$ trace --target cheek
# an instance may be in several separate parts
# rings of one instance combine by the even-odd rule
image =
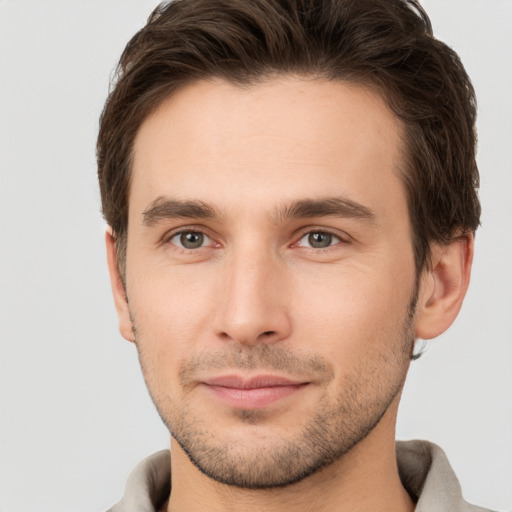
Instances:
[[[144,353],[144,358],[154,366],[159,367],[163,366],[175,368],[200,346],[204,338],[205,328],[211,323],[215,302],[215,295],[212,291],[212,286],[205,280],[205,276],[191,274],[176,269],[147,270],[139,273],[128,284],[128,293],[131,311],[136,323],[136,334],[138,345]],[[171,374],[166,370],[164,374]]]
[[[311,273],[305,274],[297,285],[293,309],[294,320],[302,342],[311,344],[311,349],[321,351],[324,356],[336,361],[342,360],[344,365],[368,356],[370,352],[378,352],[400,339],[414,288],[413,272],[403,274],[408,276],[407,282],[397,283],[394,272],[390,269],[386,272],[359,267],[334,269],[322,275]]]

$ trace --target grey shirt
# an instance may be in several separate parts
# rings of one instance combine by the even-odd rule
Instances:
[[[492,512],[490,510],[471,505],[463,499],[459,482],[451,467],[445,454],[437,445],[424,441],[397,442],[397,457],[400,477],[404,486],[412,497],[417,503],[415,512]],[[122,500],[108,512],[156,512],[165,502],[169,496],[171,476],[170,471],[170,454],[168,450],[162,450],[143,460],[134,470],[129,477]]]

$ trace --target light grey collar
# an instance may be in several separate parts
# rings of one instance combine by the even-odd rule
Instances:
[[[469,504],[463,499],[459,482],[453,471],[443,450],[436,445],[425,441],[415,441],[397,442],[396,449],[399,473],[405,488],[417,503],[415,512],[492,512],[487,509],[474,506]],[[138,464],[129,477],[122,500],[107,512],[157,512],[167,499],[170,493],[171,474],[170,469],[170,453],[167,449],[151,455]]]

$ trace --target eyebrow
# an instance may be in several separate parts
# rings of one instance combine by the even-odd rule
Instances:
[[[200,201],[192,200],[178,200],[161,196],[156,199],[146,208],[142,214],[143,218],[143,224],[150,227],[155,225],[164,220],[175,218],[186,218],[209,219],[218,217],[216,211],[208,205]]]
[[[289,219],[309,218],[331,216],[345,218],[353,218],[371,222],[375,222],[375,214],[372,209],[347,198],[332,197],[317,199],[303,199],[290,202],[279,208],[271,215],[271,219],[277,223]],[[211,219],[215,219],[221,217],[215,209],[202,201],[194,200],[181,200],[160,196],[151,203],[142,213],[144,225],[151,227],[164,220],[176,218]]]
[[[330,216],[345,218],[353,218],[371,222],[375,221],[376,216],[373,210],[361,204],[347,198],[335,197],[329,197],[321,199],[306,199],[294,201],[287,204],[276,212],[274,216],[276,220],[308,218]]]

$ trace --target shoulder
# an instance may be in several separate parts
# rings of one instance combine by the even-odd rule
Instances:
[[[396,445],[397,459],[400,477],[405,488],[417,502],[416,512],[493,512],[488,509],[469,504],[464,500],[459,482],[443,450],[435,444],[426,441],[415,440],[411,441],[398,441]]]
[[[162,450],[142,460],[133,470],[129,476],[126,484],[124,494],[120,502],[113,506],[108,512],[155,512],[168,498],[170,491],[170,483],[171,479],[170,466],[170,450]]]

